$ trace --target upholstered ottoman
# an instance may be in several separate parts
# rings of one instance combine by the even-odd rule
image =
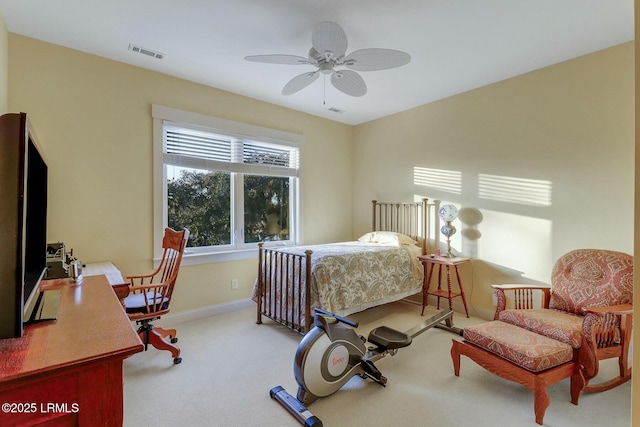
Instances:
[[[581,386],[584,381],[574,357],[574,350],[570,345],[505,322],[494,321],[465,328],[463,333],[464,341],[453,340],[451,352],[455,375],[459,377],[460,367],[460,355],[465,355],[489,371],[503,378],[520,383],[534,392],[534,410],[537,424],[542,424],[545,411],[550,401],[546,387],[571,376],[571,389],[572,403],[577,404]]]
[[[533,372],[539,372],[573,360],[573,348],[569,345],[561,342],[502,321],[493,321],[479,325],[465,328],[463,337],[467,341],[510,361],[521,367]]]

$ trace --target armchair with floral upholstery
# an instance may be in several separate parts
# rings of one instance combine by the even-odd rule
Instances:
[[[550,287],[525,285],[493,285],[498,301],[494,321],[464,329],[464,341],[454,340],[451,351],[455,374],[459,376],[460,354],[465,355],[496,375],[522,384],[534,391],[534,409],[537,423],[542,424],[544,413],[549,404],[546,386],[571,377],[571,400],[576,405],[581,392],[599,392],[608,390],[626,382],[632,377],[628,359],[631,339],[633,286],[633,256],[621,252],[593,249],[572,250],[558,259],[553,268]],[[600,360],[618,358],[619,374],[613,378],[594,385],[589,383],[598,375]],[[513,308],[506,309],[508,301]],[[541,307],[535,308],[538,301]]]

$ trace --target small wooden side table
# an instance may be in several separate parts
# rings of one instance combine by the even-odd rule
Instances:
[[[422,309],[422,315],[427,304],[428,295],[433,295],[437,297],[437,308],[440,309],[440,298],[447,298],[449,302],[449,309],[453,310],[452,299],[461,296],[463,303],[467,319],[469,316],[465,296],[458,269],[459,265],[470,262],[470,258],[466,257],[456,257],[452,258],[444,257],[432,257],[425,255],[418,258],[422,262],[424,269],[423,296]],[[430,286],[435,264],[439,266],[438,271],[438,285],[436,290],[431,290]],[[452,292],[451,267],[454,267],[455,273],[457,280],[459,292]],[[447,288],[443,290],[441,281],[442,277],[442,268],[444,265],[446,269]]]

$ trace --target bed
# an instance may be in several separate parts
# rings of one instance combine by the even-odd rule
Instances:
[[[342,316],[346,316],[366,309],[402,299],[423,291],[422,267],[417,257],[427,253],[430,245],[438,246],[439,218],[437,214],[439,201],[430,202],[423,198],[421,202],[401,203],[372,201],[372,231],[362,236],[356,241],[306,246],[278,247],[259,245],[258,274],[252,296],[257,305],[257,324],[261,323],[264,316],[304,335],[311,328],[314,306]]]

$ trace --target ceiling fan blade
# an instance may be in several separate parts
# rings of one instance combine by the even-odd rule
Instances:
[[[384,70],[399,67],[408,64],[412,57],[407,53],[390,49],[374,48],[355,50],[345,58],[343,65],[351,69],[359,71],[373,71]]]
[[[324,58],[324,55],[320,54],[314,47],[311,47],[309,51],[308,57],[310,62],[313,64],[318,64],[318,62]]]
[[[278,54],[268,54],[266,55],[256,55],[246,56],[245,59],[246,60],[254,62],[268,63],[289,65],[312,64],[308,58],[303,57],[294,55]]]
[[[286,84],[282,90],[282,95],[290,95],[295,93],[306,87],[315,81],[319,76],[319,71],[314,71],[301,74],[297,76],[292,79]]]
[[[367,91],[366,83],[360,75],[354,71],[346,70],[341,70],[333,73],[331,77],[331,84],[339,90],[350,96],[359,97],[365,95]]]
[[[345,54],[347,49],[347,37],[344,31],[338,24],[328,21],[324,21],[317,25],[312,35],[312,44],[316,51],[325,56],[330,53],[330,58],[336,59],[339,58]]]

